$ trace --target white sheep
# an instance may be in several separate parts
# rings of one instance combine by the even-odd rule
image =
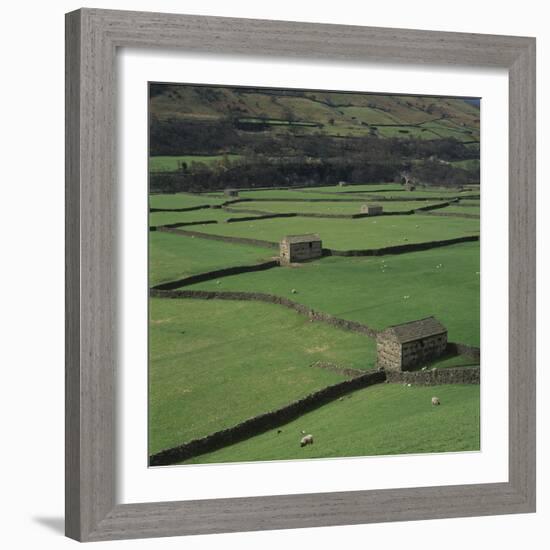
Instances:
[[[440,399],[437,397],[432,397],[431,402],[433,406],[441,405],[440,404]]]
[[[301,438],[300,445],[302,447],[309,445],[312,445],[314,441],[313,438],[314,437],[310,434],[308,434]]]

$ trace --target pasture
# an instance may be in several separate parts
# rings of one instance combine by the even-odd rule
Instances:
[[[391,256],[375,257],[328,257],[315,262],[303,263],[296,267],[282,267],[260,272],[240,274],[193,285],[189,289],[254,291],[268,293],[286,297],[318,310],[343,318],[364,323],[376,329],[434,315],[448,327],[450,340],[479,346],[479,299],[480,271],[479,244],[474,242]],[[460,289],[453,292],[448,289]]]
[[[251,265],[268,261],[276,251],[242,244],[224,243],[161,232],[149,232],[149,285],[153,286],[161,283],[180,279],[187,276],[237,265]]]
[[[433,387],[390,385],[382,384],[360,390],[324,406],[280,427],[244,441],[189,460],[184,463],[246,462],[252,460],[280,460],[313,458],[344,457],[427,453],[452,451],[478,451],[480,447],[480,436],[479,385],[448,385]],[[314,435],[314,444],[303,448],[299,446],[302,430]],[[435,394],[441,399],[441,406],[431,407],[431,398]]]
[[[200,231],[204,233],[236,237],[249,237],[278,243],[285,235],[316,233],[322,238],[324,247],[339,250],[368,249],[454,238],[479,234],[479,221],[474,219],[449,218],[443,223],[439,217],[415,214],[402,216],[381,216],[351,220],[296,217],[255,220],[240,223],[208,225],[201,227]]]
[[[280,306],[252,302],[150,299],[149,373],[149,452],[153,453],[231,426],[257,414],[283,406],[309,393],[345,379],[343,375],[310,366],[317,361],[326,361],[350,368],[369,369],[373,367],[375,358],[374,342],[368,337],[318,323],[309,323],[307,318]]]
[[[358,196],[354,196],[352,202],[313,202],[261,201],[253,201],[234,204],[230,207],[235,210],[242,209],[246,209],[262,211],[274,213],[308,213],[347,215],[360,214],[360,208],[362,204],[381,204],[386,212],[406,212],[415,209],[433,205],[439,203],[432,201],[386,201],[381,203]]]
[[[149,195],[149,208],[170,209],[193,208],[198,206],[222,204],[226,199],[215,197],[208,197],[204,195],[196,195],[188,193],[177,193],[173,194],[155,194]]]
[[[350,378],[341,369],[370,370],[376,368],[376,339],[322,322],[311,322],[308,317],[277,304],[237,300],[154,297],[150,299],[149,344],[149,451],[150,455],[233,426],[245,420],[289,404],[313,392]],[[226,219],[252,216],[245,209],[269,213],[356,214],[363,203],[377,203],[376,197],[417,199],[380,201],[387,212],[413,209],[436,203],[430,197],[452,198],[458,190],[440,189],[405,192],[398,183],[293,189],[240,191],[239,198],[254,199],[228,205],[231,211],[218,207],[228,200],[222,191],[200,195],[184,193],[150,196],[150,208],[176,209],[209,206],[198,210],[149,213],[149,226],[212,221],[217,223],[181,227],[199,233],[195,236],[149,231],[149,286],[224,268],[258,264],[277,258],[278,250],[245,244],[201,238],[200,234],[266,240],[277,244],[285,235],[319,233],[324,247],[336,250],[362,250],[479,235],[480,219],[420,214],[380,216],[352,219],[307,217],[303,216],[238,221],[226,224]],[[479,297],[480,279],[479,242],[470,242],[411,252],[378,256],[327,256],[314,261],[223,277],[184,287],[189,290],[260,292],[291,300],[320,312],[367,325],[373,330],[434,315],[447,327],[449,340],[478,347],[480,339]],[[184,464],[479,450],[479,385],[444,385],[433,387],[380,384],[334,399],[292,421],[216,451],[190,458]],[[442,356],[428,366],[443,369],[474,364],[464,356]],[[468,199],[435,212],[479,213],[479,200]],[[314,434],[315,444],[302,449],[299,445],[302,430]],[[436,394],[443,404],[434,408],[429,400]],[[319,362],[335,369],[312,366]],[[303,199],[324,199],[316,203]]]

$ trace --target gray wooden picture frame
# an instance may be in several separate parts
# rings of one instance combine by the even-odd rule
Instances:
[[[290,22],[87,9],[82,9],[66,15],[66,536],[85,541],[356,524],[364,523],[535,512],[535,38]],[[501,483],[238,498],[132,504],[115,503],[115,404],[116,342],[115,230],[116,226],[115,107],[116,98],[115,59],[119,47],[166,48],[199,52],[321,59],[499,67],[509,70],[509,481]]]

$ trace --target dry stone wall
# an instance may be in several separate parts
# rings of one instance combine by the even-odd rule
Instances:
[[[283,407],[248,419],[234,426],[209,435],[160,452],[150,456],[149,462],[150,466],[160,466],[174,464],[202,454],[208,453],[249,438],[292,421],[305,413],[313,410],[350,392],[375,384],[384,382],[385,376],[384,371],[374,371],[324,388],[308,395]]]
[[[230,237],[193,231],[161,226],[156,229],[159,231],[168,232],[185,236],[201,238],[209,240],[246,244],[267,248],[278,249],[279,245],[278,243],[255,239],[235,237]]]
[[[215,220],[204,220],[202,221],[184,222],[180,222],[176,223],[157,226],[150,226],[148,230],[153,231],[161,230],[161,228],[166,228],[170,229],[188,226],[214,224],[219,223]]]
[[[376,256],[390,254],[397,254],[430,249],[459,243],[479,241],[479,236],[473,235],[438,241],[430,241],[419,243],[413,243],[393,246],[376,249],[348,250],[344,251],[340,250],[327,249],[326,255],[343,256]]]
[[[157,290],[172,290],[206,281],[228,276],[251,272],[261,271],[280,266],[279,261],[274,260],[272,261],[246,266],[236,266],[212,271],[190,276],[177,280],[159,284],[151,288]]]
[[[390,370],[386,371],[386,375],[388,383],[400,383],[429,386],[448,384],[480,384],[480,367],[457,367],[451,368],[447,368],[411,371],[398,371]]]

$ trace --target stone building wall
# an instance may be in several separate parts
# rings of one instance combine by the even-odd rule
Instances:
[[[387,339],[377,339],[377,366],[389,370],[401,370],[401,345],[397,342]]]
[[[461,367],[447,368],[411,371],[386,371],[387,383],[396,383],[418,385],[429,386],[453,384],[480,384],[480,369],[477,365],[473,367]]]
[[[280,255],[282,263],[299,262],[322,257],[323,253],[321,241],[302,242],[298,243],[289,243],[282,240],[280,247]]]
[[[425,362],[439,357],[445,353],[447,346],[447,334],[441,334],[420,339],[415,341],[404,343],[402,350],[402,370],[408,370]]]
[[[362,205],[360,211],[361,213],[371,215],[381,215],[383,212],[383,207],[380,205]]]

